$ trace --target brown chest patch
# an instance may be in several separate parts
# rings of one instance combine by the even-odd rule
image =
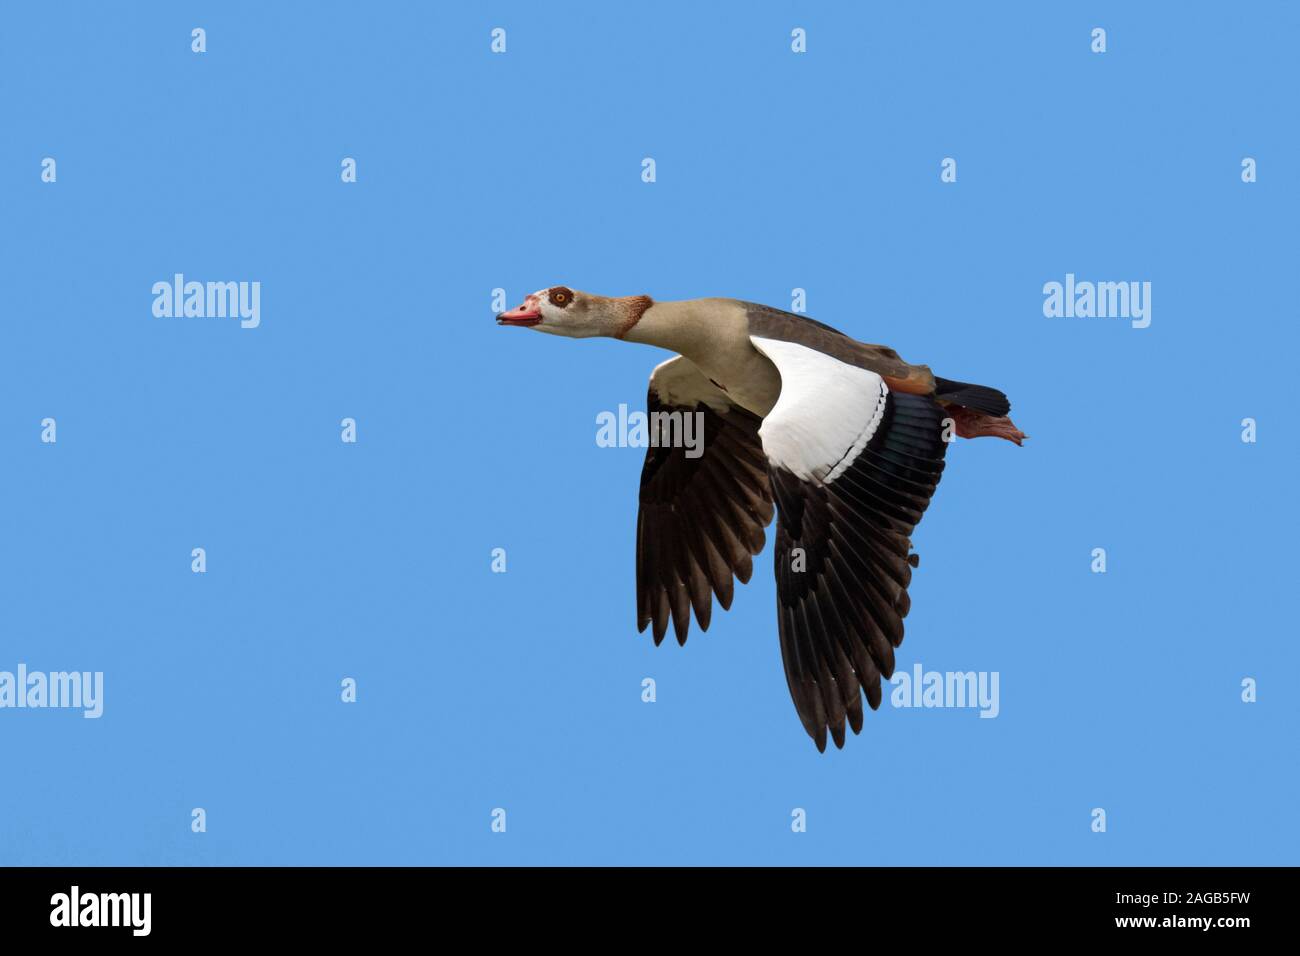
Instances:
[[[654,304],[652,298],[646,295],[615,297],[611,299],[622,316],[616,337],[621,339],[639,322],[643,314]]]

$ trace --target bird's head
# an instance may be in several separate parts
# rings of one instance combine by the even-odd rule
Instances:
[[[498,325],[529,327],[541,332],[576,338],[604,336],[621,337],[640,319],[641,315],[653,302],[648,296],[605,297],[573,290],[565,286],[554,286],[528,295],[522,304],[497,316]]]

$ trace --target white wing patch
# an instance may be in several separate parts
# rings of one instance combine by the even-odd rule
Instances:
[[[734,403],[727,394],[711,382],[693,363],[681,356],[676,356],[655,367],[650,376],[650,383],[661,401],[667,405],[693,408],[701,401],[720,412],[725,412],[731,409]]]
[[[768,460],[803,479],[830,484],[850,466],[875,433],[885,413],[888,389],[881,375],[849,365],[818,351],[796,343],[751,336],[752,344],[777,366],[782,382],[778,400],[758,431]]]

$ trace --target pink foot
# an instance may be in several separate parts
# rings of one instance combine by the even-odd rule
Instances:
[[[1020,447],[1027,436],[1014,425],[1010,418],[1003,416],[994,416],[959,405],[948,405],[947,410],[955,422],[957,435],[964,438],[973,438],[989,436],[1002,438],[1013,442]]]

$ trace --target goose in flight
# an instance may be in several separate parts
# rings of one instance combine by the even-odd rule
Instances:
[[[927,366],[908,364],[887,346],[865,344],[806,316],[721,297],[657,303],[647,296],[604,297],[556,285],[527,296],[522,304],[497,316],[498,324],[575,338],[602,336],[657,346],[678,354],[652,370],[647,402],[653,429],[672,422],[671,413],[703,415],[703,452],[651,439],[641,475],[636,547],[637,630],[650,626],[657,646],[671,625],[679,643],[686,643],[692,610],[702,631],[710,624],[713,596],[727,610],[733,599],[733,578],[745,584],[776,512],[777,627],[788,687],[802,725],[821,752],[828,736],[842,748],[846,723],[858,734],[863,722],[862,695],[874,710],[881,702],[881,678],[891,677],[910,605],[907,588],[918,559],[909,540],[940,480],[947,444],[955,437],[996,436],[1020,444],[1026,436],[1008,419],[1009,402],[1001,391],[933,376]]]

